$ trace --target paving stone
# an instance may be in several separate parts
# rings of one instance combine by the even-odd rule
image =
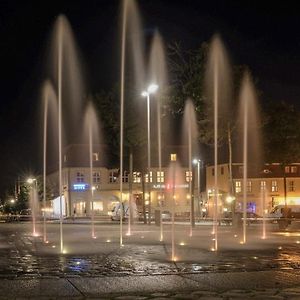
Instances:
[[[150,295],[153,297],[166,297],[170,294],[166,293],[154,293]]]
[[[141,296],[136,296],[132,295],[134,296],[119,296],[113,299],[120,300],[143,300],[147,299],[147,297]]]
[[[188,294],[177,294],[173,295],[173,298],[178,299],[195,299],[195,296],[193,295],[191,295],[187,293]]]

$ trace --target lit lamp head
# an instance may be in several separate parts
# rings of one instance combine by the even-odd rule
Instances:
[[[31,184],[37,179],[32,178],[28,178],[27,181],[27,183]]]
[[[193,160],[193,164],[196,165],[200,162],[200,159],[194,158]]]
[[[158,85],[156,84],[152,84],[148,86],[147,92],[150,94],[152,94],[156,92],[158,88]]]
[[[230,204],[231,203],[235,200],[235,197],[231,196],[227,196],[226,198],[226,202]]]
[[[147,91],[144,91],[140,94],[144,97],[148,97],[151,94],[155,93],[157,91],[158,87],[158,85],[156,84],[152,84],[148,86]]]

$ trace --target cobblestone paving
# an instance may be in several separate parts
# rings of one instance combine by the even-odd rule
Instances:
[[[204,291],[206,290],[198,291],[192,291],[184,293],[154,293],[150,294],[120,295],[110,296],[109,300],[110,299],[121,300],[136,300],[151,299],[155,300],[172,299],[191,299],[212,300],[227,299],[225,300],[236,299],[252,299],[269,300],[273,299],[282,300],[286,299],[299,300],[300,298],[300,287],[295,287],[294,288],[276,289],[272,288],[272,289],[243,290],[229,290],[224,292]]]
[[[235,290],[228,290],[224,292],[218,292],[202,290],[175,292],[170,293],[168,292],[159,292],[144,294],[115,294],[102,296],[88,297],[82,296],[66,297],[44,297],[40,296],[36,297],[23,297],[7,298],[4,296],[0,296],[0,300],[30,300],[54,300],[59,299],[82,300],[108,299],[117,300],[161,300],[172,299],[183,300],[188,299],[215,300],[235,300],[239,299],[272,300],[300,300],[300,287],[293,287],[291,288],[278,289],[274,288],[267,289],[245,290],[233,289]]]

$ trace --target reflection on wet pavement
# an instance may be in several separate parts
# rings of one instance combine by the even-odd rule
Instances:
[[[86,243],[82,249],[88,248],[93,250],[85,252],[81,251],[69,253],[63,255],[59,254],[55,243],[43,244],[42,237],[33,238],[25,226],[16,228],[12,226],[5,228],[1,227],[0,268],[0,277],[4,278],[21,277],[30,277],[34,278],[41,277],[104,276],[152,275],[159,274],[221,272],[269,270],[275,269],[280,270],[300,269],[300,253],[298,244],[280,240],[282,236],[278,235],[280,242],[280,246],[274,242],[267,247],[257,247],[253,249],[225,249],[214,253],[206,249],[184,243],[178,244],[178,256],[184,258],[174,263],[169,260],[170,249],[168,243],[151,242],[146,236],[142,241],[129,243],[120,250],[116,239],[112,243],[107,243],[108,235],[93,241],[82,241],[78,243]]]

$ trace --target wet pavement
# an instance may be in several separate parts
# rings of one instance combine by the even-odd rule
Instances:
[[[264,285],[254,285],[242,298],[254,297],[251,293],[256,291],[255,287],[270,288],[266,299],[291,299],[284,296],[284,288],[300,286],[300,231],[296,226],[293,230],[281,232],[273,225],[269,225],[267,240],[260,239],[261,229],[259,225],[249,226],[246,245],[240,244],[241,233],[228,226],[220,226],[219,231],[219,248],[217,252],[211,252],[213,241],[209,226],[196,226],[192,237],[188,236],[189,226],[176,226],[176,263],[170,260],[171,253],[170,226],[164,224],[164,242],[159,242],[159,228],[154,225],[133,225],[131,236],[126,236],[126,224],[124,228],[124,247],[120,248],[119,243],[119,226],[115,224],[96,224],[97,239],[91,239],[91,229],[89,224],[64,224],[64,246],[65,254],[60,254],[59,225],[51,223],[47,225],[47,235],[48,243],[44,243],[42,236],[32,237],[30,223],[1,223],[0,228],[0,282],[28,282],[36,280],[40,282],[55,280],[64,286],[68,286],[70,291],[76,286],[74,296],[71,292],[68,297],[92,297],[106,294],[105,290],[101,289],[90,295],[82,286],[93,279],[106,283],[111,298],[122,299],[130,299],[121,297],[131,297],[145,299],[171,298],[178,299],[209,299],[229,299],[238,297],[229,296],[224,292],[241,288],[243,292],[247,291],[247,286],[226,284],[226,289],[218,287],[215,283],[209,287],[196,281],[198,277],[206,281],[211,276],[220,276],[220,280],[224,283],[224,279],[236,274],[233,280],[237,281],[241,274],[262,274],[269,273],[268,277],[263,277]],[[126,290],[126,296],[118,294],[121,290],[113,290],[108,283],[111,277],[112,282],[127,280],[147,286],[149,280],[151,288],[141,294],[137,293],[139,286],[134,285],[133,289]],[[176,289],[185,277],[188,281],[188,288],[196,293],[190,293],[184,298]],[[279,274],[283,278],[293,277],[292,281],[279,286],[285,280],[272,281],[271,285],[266,283],[271,274]],[[168,285],[166,281],[174,277],[172,284],[169,289],[159,288],[159,281],[153,285],[153,280],[159,278]],[[165,296],[156,294],[156,292],[167,292]],[[55,300],[56,295],[45,295]],[[38,224],[38,228],[42,233],[42,224]],[[294,295],[300,298],[300,291]],[[183,282],[181,291],[186,289]],[[131,283],[123,283],[128,287]],[[255,281],[256,275],[250,280]]]

